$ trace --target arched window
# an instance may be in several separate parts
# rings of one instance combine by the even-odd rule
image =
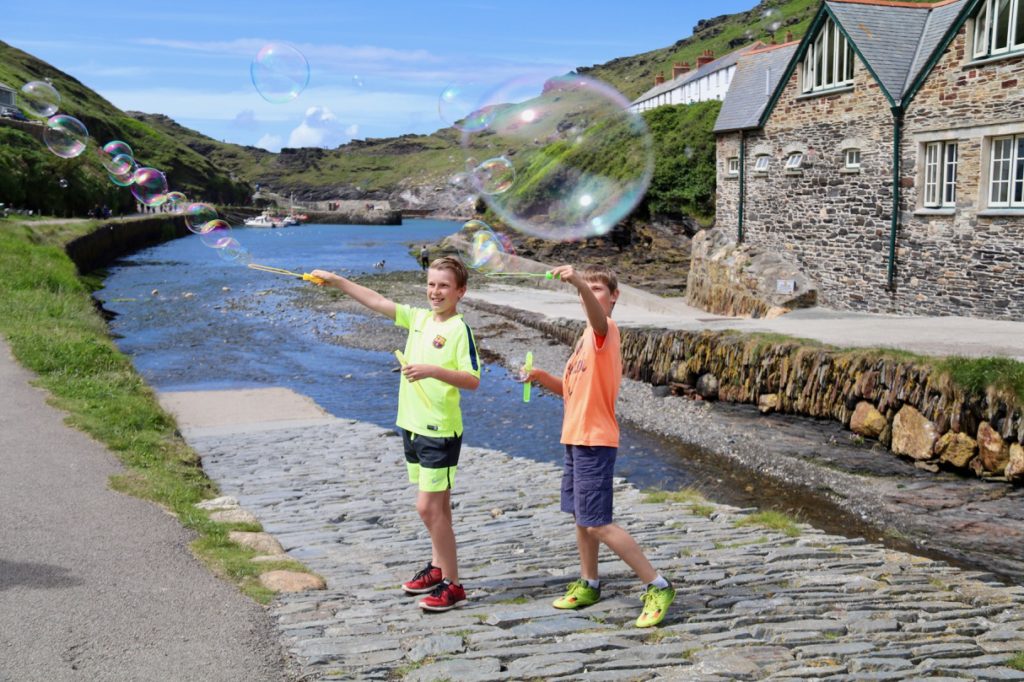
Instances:
[[[806,93],[841,87],[852,83],[854,67],[854,55],[852,47],[835,22],[829,16],[809,47],[802,63],[802,91]]]

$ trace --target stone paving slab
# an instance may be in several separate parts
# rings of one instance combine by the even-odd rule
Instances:
[[[680,593],[675,606],[659,629],[636,630],[640,586],[625,565],[602,548],[603,602],[570,614],[549,606],[578,573],[572,519],[558,511],[559,468],[479,448],[464,447],[453,503],[462,579],[470,598],[466,607],[437,615],[422,612],[398,586],[429,558],[429,539],[414,509],[415,492],[406,482],[400,441],[392,431],[346,419],[287,428],[186,433],[190,444],[202,455],[204,468],[226,494],[236,496],[292,554],[327,579],[327,591],[278,596],[272,614],[297,671],[309,679],[510,680],[535,679],[626,680],[793,680],[1024,679],[1024,673],[1003,665],[1024,647],[1024,589],[999,583],[986,573],[966,571],[855,539],[827,534],[803,524],[796,538],[755,525],[736,525],[753,511],[715,504],[649,503],[642,492],[620,481],[616,493],[616,520],[633,534]]]

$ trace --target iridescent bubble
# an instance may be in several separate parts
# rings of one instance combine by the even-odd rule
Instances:
[[[43,139],[50,151],[59,157],[68,159],[77,157],[85,150],[88,137],[87,129],[81,121],[68,115],[59,114],[51,117],[47,122],[43,132]]]
[[[250,70],[252,82],[258,93],[267,101],[273,103],[285,103],[295,99],[308,85],[310,74],[309,65],[304,55],[296,48],[285,43],[273,42],[263,46],[252,60]]]
[[[184,212],[185,208],[188,204],[188,200],[185,194],[179,191],[172,191],[167,193],[166,200],[166,204],[172,213],[180,214]]]
[[[22,86],[21,93],[25,113],[36,118],[47,119],[56,114],[59,109],[61,98],[58,92],[49,82],[41,81],[31,81]]]
[[[450,84],[441,94],[439,98],[438,109],[441,120],[461,131],[477,132],[486,127],[487,119],[487,112],[480,109],[480,101],[485,92],[479,85],[472,83]]]
[[[64,178],[60,178],[58,182],[59,187],[62,189],[66,189],[69,185],[68,181]]]
[[[215,247],[218,257],[227,262],[242,265],[247,265],[252,262],[252,257],[248,250],[237,240],[232,237],[226,237]]]
[[[149,207],[159,206],[166,201],[168,190],[168,184],[165,175],[157,169],[142,166],[135,171],[131,188],[132,193],[136,200]]]
[[[194,233],[201,233],[205,225],[210,222],[219,218],[218,213],[214,207],[205,203],[191,203],[186,206],[183,211],[187,228]]]
[[[504,270],[507,264],[507,255],[502,241],[489,225],[479,220],[470,220],[464,224],[461,232],[465,239],[460,242],[460,252],[467,267],[484,272],[500,272]]]
[[[504,157],[495,157],[484,161],[475,168],[470,176],[474,186],[482,193],[488,195],[496,195],[507,191],[513,186],[516,174],[512,162]]]
[[[353,75],[352,80],[354,86],[361,88],[364,86],[364,82],[359,75]]]
[[[109,178],[113,184],[123,187],[127,187],[132,185],[134,181],[134,174],[137,169],[137,167],[134,160],[128,160],[127,169],[125,173],[118,174],[108,173]],[[122,159],[117,162],[122,164],[123,160]],[[124,157],[126,155],[117,155],[120,157]]]
[[[134,159],[134,153],[130,146],[125,142],[118,140],[108,142],[103,147],[96,149],[101,163],[108,173],[115,175],[122,175],[129,171],[131,164]]]
[[[212,248],[222,248],[228,245],[232,238],[230,225],[225,221],[221,219],[216,219],[208,222],[199,230],[199,235],[203,244]]]
[[[525,233],[561,242],[608,234],[619,221],[627,217],[644,196],[653,172],[653,142],[642,117],[629,111],[630,102],[613,88],[597,80],[571,74],[556,78],[526,77],[510,81],[492,92],[480,107],[489,111],[487,128],[479,132],[465,131],[462,140],[467,156],[474,156],[489,147],[500,149],[505,159],[515,159],[515,186],[501,193],[481,194],[484,201],[505,224]]]

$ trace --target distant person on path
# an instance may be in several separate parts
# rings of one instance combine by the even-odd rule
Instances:
[[[421,267],[424,271],[428,269],[429,263],[429,252],[426,245],[422,245],[419,254],[419,258]]]
[[[394,320],[396,325],[409,330],[404,352],[407,364],[403,367],[399,390],[397,423],[402,433],[409,481],[418,484],[416,508],[431,537],[432,557],[425,567],[401,586],[410,594],[429,594],[418,603],[423,610],[445,611],[464,604],[467,597],[458,577],[456,542],[452,522],[451,498],[461,447],[463,429],[459,390],[474,390],[479,386],[480,362],[472,331],[457,311],[457,305],[467,291],[468,270],[458,258],[442,257],[431,262],[427,277],[427,297],[430,309],[416,308],[394,302],[378,293],[331,272],[315,269],[311,274],[370,309]]]
[[[564,464],[561,488],[561,510],[574,515],[576,540],[580,559],[581,577],[569,585],[566,594],[552,603],[556,609],[575,609],[596,603],[601,596],[598,569],[598,553],[600,542],[609,547],[633,570],[645,586],[642,612],[635,623],[638,628],[651,627],[661,622],[675,597],[675,589],[652,566],[635,540],[612,520],[614,467],[619,441],[619,430],[615,414],[615,404],[621,381],[622,367],[619,332],[610,315],[619,294],[615,272],[605,267],[588,267],[580,274],[569,264],[552,269],[552,275],[577,288],[588,323],[560,378],[538,368],[522,372],[522,380],[536,382],[565,400],[561,441],[565,446]]]

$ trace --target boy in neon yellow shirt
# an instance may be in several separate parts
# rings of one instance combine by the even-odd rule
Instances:
[[[578,274],[571,265],[553,268],[551,276],[575,286],[589,323],[567,363],[562,378],[536,368],[522,374],[525,381],[535,381],[565,400],[561,441],[565,446],[561,502],[562,511],[573,514],[582,576],[568,586],[567,594],[552,603],[558,609],[575,609],[596,603],[600,598],[600,580],[598,574],[598,551],[601,542],[613,550],[636,574],[645,585],[642,612],[636,622],[637,627],[651,627],[661,622],[676,594],[671,584],[656,571],[630,534],[612,521],[613,474],[619,439],[619,429],[615,415],[615,404],[621,380],[622,370],[619,332],[610,315],[619,294],[615,273],[606,267],[590,267]]]
[[[395,302],[374,291],[333,273],[317,269],[311,273],[326,285],[339,289],[362,305],[394,320],[396,325],[408,329],[399,394],[397,424],[402,431],[408,473],[411,482],[418,484],[417,510],[431,537],[433,559],[402,586],[407,592],[415,594],[430,593],[418,603],[424,610],[445,611],[465,604],[466,594],[458,579],[456,544],[451,515],[451,496],[461,447],[462,425],[459,390],[474,390],[479,386],[480,366],[475,341],[471,330],[457,311],[457,305],[467,291],[468,271],[458,258],[442,257],[433,261],[427,272],[427,296],[430,309],[415,308]]]

